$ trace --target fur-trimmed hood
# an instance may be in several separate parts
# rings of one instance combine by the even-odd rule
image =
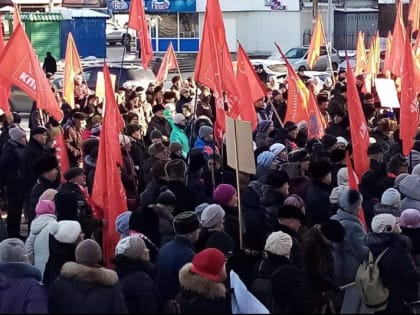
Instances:
[[[223,283],[214,282],[207,279],[198,275],[191,273],[190,270],[193,264],[189,263],[182,267],[179,273],[179,279],[181,287],[186,290],[192,292],[199,294],[205,298],[212,299],[221,298],[225,298],[226,294],[226,289]]]
[[[115,271],[108,269],[100,267],[91,267],[73,262],[68,262],[63,265],[61,272],[61,277],[68,279],[76,280],[92,284],[108,286],[114,286],[118,284],[118,276]]]

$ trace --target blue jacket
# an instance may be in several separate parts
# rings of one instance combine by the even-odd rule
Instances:
[[[182,145],[182,154],[183,158],[187,158],[187,157],[189,150],[189,140],[184,130],[180,129],[177,125],[173,125],[173,127],[170,136],[170,142],[177,142]]]
[[[165,244],[160,250],[157,261],[158,271],[158,284],[163,301],[165,301],[174,298],[180,289],[179,278],[179,271],[185,264],[191,262],[195,254],[191,242],[186,238],[175,236],[174,240]]]
[[[0,263],[0,313],[3,314],[7,313],[34,314],[48,314],[48,298],[47,293],[38,282],[42,279],[41,273],[38,269],[28,263],[18,262],[14,262],[12,263]]]
[[[345,232],[344,240],[340,243],[334,243],[334,249],[333,254],[335,265],[335,274],[339,285],[344,285],[354,281],[359,266],[368,256],[368,248],[365,244],[365,238],[366,234],[363,229],[360,220],[354,215],[339,209],[336,215],[334,215],[330,218],[339,221],[344,226]]]

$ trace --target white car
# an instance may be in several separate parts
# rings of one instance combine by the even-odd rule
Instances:
[[[107,43],[112,46],[116,44],[116,43],[120,43],[127,46],[130,44],[131,40],[135,38],[135,31],[131,29],[128,29],[128,32],[126,27],[121,27],[111,22],[107,22],[106,25],[106,39]]]

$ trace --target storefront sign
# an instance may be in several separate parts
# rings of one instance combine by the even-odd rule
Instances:
[[[271,8],[271,10],[285,10],[287,9],[285,3],[284,5],[284,0],[280,1],[281,0],[264,0],[264,5]]]
[[[166,12],[196,12],[196,0],[143,0],[145,9],[145,11],[149,13]],[[107,3],[110,10],[114,13],[128,13],[130,5],[130,1],[118,0],[108,0]]]

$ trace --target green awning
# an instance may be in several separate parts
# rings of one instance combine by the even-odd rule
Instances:
[[[22,12],[20,13],[21,21],[23,22],[27,21],[40,22],[54,22],[63,20],[62,14],[61,13],[41,12]],[[13,20],[13,14],[11,13],[7,13],[5,17],[5,20]]]

